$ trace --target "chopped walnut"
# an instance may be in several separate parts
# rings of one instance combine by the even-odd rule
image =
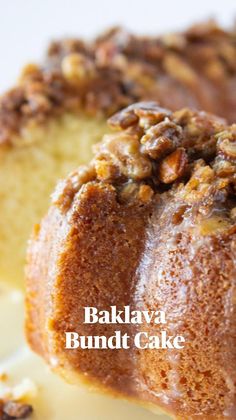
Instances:
[[[169,49],[177,50],[179,51],[183,50],[186,46],[186,39],[182,34],[170,33],[161,37],[161,40],[165,46],[166,47]]]
[[[219,152],[223,154],[225,158],[230,160],[235,161],[236,159],[236,130],[235,132],[235,136],[233,139],[231,135],[230,138],[224,138],[219,137],[219,139],[217,145]]]
[[[158,170],[158,176],[161,181],[165,184],[173,183],[175,181],[182,177],[187,167],[187,155],[184,149],[178,149],[172,153],[165,158],[161,161]]]
[[[182,128],[168,119],[167,117],[164,121],[158,124],[154,125],[147,130],[145,135],[141,139],[141,144],[143,145],[142,149],[143,153],[149,155],[152,159],[157,159],[161,158],[174,150],[180,144],[182,136]]]
[[[225,66],[223,64],[220,60],[221,59],[212,59],[214,60],[209,60],[206,64],[204,71],[209,79],[211,79],[217,82],[218,81],[222,80],[224,77],[225,70]]]
[[[123,185],[120,191],[119,192],[119,198],[120,202],[125,203],[134,201],[137,197],[139,190],[138,184],[135,182],[131,181]]]
[[[28,103],[24,105],[23,106],[24,113],[27,114],[29,113],[30,115],[39,113],[39,110],[46,114],[51,111],[51,104],[49,100],[41,93],[34,92],[28,94]]]
[[[221,119],[206,113],[185,109],[172,113],[161,108],[153,102],[134,104],[114,115],[110,120],[110,126],[119,131],[104,136],[103,140],[94,147],[94,157],[87,169],[78,170],[75,179],[71,176],[62,188],[64,193],[59,192],[53,204],[59,204],[64,210],[69,209],[74,196],[83,183],[95,180],[105,183],[113,184],[120,202],[133,203],[136,199],[143,204],[149,203],[155,195],[168,191],[175,191],[177,196],[187,204],[199,204],[199,213],[204,213],[208,201],[216,199],[225,200],[229,194],[233,194],[236,188],[236,165],[233,160],[235,141],[234,143],[235,126],[229,127]],[[174,223],[178,223],[181,218],[181,214],[177,214]],[[230,157],[229,161],[226,157],[227,152]],[[62,194],[63,202],[59,201]]]
[[[119,167],[117,166],[111,161],[109,159],[107,160],[104,158],[100,158],[102,159],[97,159],[95,162],[95,168],[97,176],[97,177],[100,181],[104,181],[108,182],[110,181],[114,181],[114,179],[118,178],[120,174]]]
[[[139,102],[141,103],[131,105],[123,110],[117,113],[109,119],[108,123],[111,127],[115,128],[124,129],[129,127],[139,122],[139,126],[146,128],[156,123],[161,121],[171,113],[167,110],[160,107],[154,102]]]
[[[116,134],[105,136],[103,141],[96,149],[96,154],[94,160],[98,178],[112,182],[120,176],[139,182],[143,179],[149,179],[155,186],[156,192],[164,184],[169,185],[184,178],[188,181],[182,190],[182,197],[188,202],[196,202],[203,199],[214,185],[215,190],[222,190],[228,187],[229,182],[235,182],[235,167],[220,156],[222,145],[230,137],[230,152],[232,157],[232,135],[233,129],[228,128],[222,133],[222,128],[226,127],[222,119],[210,115],[203,112],[198,112],[186,109],[170,114],[152,102],[134,104],[110,118],[110,125],[123,131]],[[213,159],[211,165],[206,165],[204,158]],[[142,124],[142,118],[149,119],[149,124]],[[126,188],[132,188],[127,186],[122,193],[124,198]],[[195,156],[203,158],[197,161]],[[139,196],[135,188],[135,196]],[[119,168],[119,173],[114,168]],[[143,130],[139,130],[141,124]],[[102,170],[105,174],[100,175]],[[121,177],[119,183],[123,182]],[[219,149],[219,155],[216,154]]]
[[[227,188],[228,184],[228,179],[221,179],[215,176],[215,171],[210,166],[205,164],[203,160],[200,160],[195,163],[193,167],[191,176],[189,180],[184,187],[181,188],[179,193],[180,197],[184,199],[188,203],[200,203],[207,197],[212,197],[219,191]]]
[[[150,186],[146,185],[141,185],[139,189],[138,196],[139,200],[144,203],[145,203],[149,202],[152,198],[154,194],[154,192]]]
[[[227,177],[231,178],[235,173],[236,167],[235,169],[235,165],[228,161],[223,159],[218,156],[215,160],[214,164],[213,166],[217,176],[222,177]]]
[[[86,78],[90,79],[89,78],[94,76],[95,74],[95,69],[94,65],[91,60],[81,54],[77,53],[72,53],[64,58],[61,65],[62,67],[62,72],[65,77],[69,82],[74,83],[79,83]]]
[[[101,115],[108,117],[115,112],[136,101],[156,100],[163,106],[175,110],[187,105],[226,117],[230,121],[235,121],[235,99],[233,93],[236,79],[235,40],[234,31],[225,31],[209,22],[187,32],[151,37],[134,36],[121,28],[114,28],[91,42],[75,39],[65,39],[58,42],[53,42],[42,65],[29,64],[23,71],[18,85],[3,96],[0,101],[0,143],[12,145],[12,138],[20,133],[32,120],[40,126],[50,118],[69,111],[80,111],[93,115]],[[139,128],[144,129],[163,120],[163,112],[159,111],[159,116],[152,112],[145,112],[143,102],[140,109],[125,111],[121,121],[111,120],[112,125],[122,128],[130,126],[140,120]],[[164,110],[164,116],[169,116],[169,111]]]
[[[152,169],[152,165],[149,159],[141,154],[140,149],[140,144],[138,138],[127,133],[121,134],[116,134],[104,136],[104,140],[100,145],[100,151],[101,155],[109,155],[114,164],[118,166],[121,175],[135,180],[139,180],[150,177]],[[95,160],[99,159],[99,153]],[[96,162],[95,165],[96,168]]]
[[[142,204],[148,204],[151,200],[154,195],[154,192],[152,188],[148,185],[142,184],[140,185],[135,182],[127,182],[129,183],[125,184],[119,192],[118,197],[119,195],[119,201],[122,203],[128,203],[139,202]]]
[[[194,85],[199,83],[199,80],[197,75],[187,62],[180,58],[177,54],[171,53],[170,53],[165,56],[163,64],[166,71],[173,77],[177,80],[186,84],[187,85]]]
[[[3,420],[24,419],[26,419],[30,417],[33,411],[32,405],[19,402],[14,402],[16,401],[10,400],[6,401],[0,400],[0,419]]]
[[[232,210],[231,208],[230,216],[233,221],[236,222],[236,208],[235,206]]]
[[[23,69],[20,75],[19,82],[23,84],[24,83],[30,81],[30,80],[40,78],[40,67],[37,65],[32,63],[27,65],[23,68]]]

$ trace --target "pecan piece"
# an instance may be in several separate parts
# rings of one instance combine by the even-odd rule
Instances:
[[[95,74],[95,68],[93,62],[82,54],[78,53],[73,53],[63,58],[61,66],[62,66],[62,72],[67,81],[73,84],[80,83],[81,81],[82,80],[93,77]]]
[[[183,51],[186,46],[187,46],[187,42],[185,36],[182,34],[171,33],[167,33],[167,34],[161,37],[161,41],[167,49],[170,49],[178,51]]]
[[[138,116],[132,111],[134,110],[128,110],[129,107],[124,110],[113,115],[108,121],[108,123],[112,128],[125,129],[138,123]]]
[[[24,404],[19,402],[12,401],[8,401],[4,403],[3,408],[3,419],[7,420],[8,419],[25,419],[29,417],[32,414],[33,410],[32,406],[28,404]]]
[[[97,176],[97,178],[101,181],[107,182],[111,182],[118,178],[120,174],[119,172],[119,168],[116,166],[114,164],[111,160],[107,159],[104,157],[105,158],[95,160],[95,168]]]
[[[187,165],[187,155],[184,149],[180,148],[175,151],[169,155],[160,163],[159,168],[159,173],[158,173],[160,181],[166,184],[172,183],[173,182],[180,178],[184,173],[186,169]]]
[[[126,202],[130,202],[130,203],[135,201],[141,203],[141,205],[149,203],[154,195],[154,192],[152,188],[148,185],[144,184],[140,185],[137,183],[132,181],[123,186],[121,190],[119,192],[119,198],[120,202],[124,203]]]
[[[28,81],[36,79],[40,79],[41,76],[40,71],[40,67],[32,62],[24,67],[20,75],[19,82],[21,84],[22,84]]]
[[[182,128],[178,125],[172,122],[167,118],[164,121],[151,127],[141,139],[142,149],[142,153],[149,155],[153,159],[157,159],[161,158],[165,156],[169,153],[173,151],[180,145],[182,137]]]
[[[129,182],[123,186],[119,192],[119,200],[124,203],[127,202],[131,202],[135,200],[137,195],[139,191],[139,185],[136,183],[132,181],[133,182]]]
[[[165,59],[164,57],[163,64],[165,69],[168,74],[178,81],[187,85],[191,86],[195,86],[197,85],[199,80],[197,74],[193,68],[188,64],[189,63],[182,58],[180,58],[177,54],[172,53],[166,54]]]
[[[214,162],[213,167],[217,176],[220,177],[227,177],[231,178],[235,173],[235,164],[227,160],[223,159],[219,156],[218,155]]]
[[[121,111],[117,113],[108,120],[109,126],[120,129],[125,129],[131,126],[137,124],[140,120],[140,125],[143,127],[149,126],[156,123],[161,121],[170,114],[170,111],[160,107],[154,102],[140,102],[131,105]]]
[[[152,198],[154,194],[154,192],[152,188],[148,185],[141,185],[139,189],[138,196],[141,202],[146,203],[148,203]]]
[[[226,158],[230,160],[236,160],[236,141],[230,141],[232,140],[228,138],[222,139],[224,140],[219,139],[218,144],[217,144],[219,152],[223,154],[225,157]]]
[[[230,217],[235,223],[236,219],[236,207],[232,208],[234,209],[231,209],[230,213]]]
[[[119,168],[120,175],[136,180],[140,180],[151,176],[152,169],[152,165],[149,159],[140,152],[140,144],[137,136],[132,136],[127,133],[121,134],[116,134],[104,136],[103,142],[96,147],[98,153],[94,160],[95,168],[99,167],[97,161],[104,158],[111,162],[111,164]]]

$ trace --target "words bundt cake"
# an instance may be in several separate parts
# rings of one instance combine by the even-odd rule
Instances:
[[[121,29],[114,29],[89,44],[79,40],[68,40],[53,43],[42,66],[29,65],[25,68],[17,86],[0,99],[0,146],[1,154],[0,177],[1,190],[0,229],[1,233],[0,250],[0,277],[19,284],[22,278],[25,246],[31,227],[45,213],[48,203],[48,197],[57,179],[64,176],[77,165],[88,161],[91,156],[89,147],[105,134],[105,123],[106,117],[131,103],[145,99],[155,99],[162,105],[175,110],[186,105],[218,114],[233,122],[236,116],[235,108],[236,64],[235,32],[222,30],[213,22],[191,28],[183,33],[167,35],[153,38],[133,36]]]
[[[132,105],[110,118],[109,123],[112,129],[95,148],[95,156],[89,164],[76,170],[57,186],[48,213],[40,225],[36,225],[28,250],[27,281],[27,314],[26,329],[29,343],[52,367],[70,381],[75,382],[81,378],[102,388],[160,407],[181,419],[232,419],[236,417],[236,278],[235,267],[236,245],[236,202],[235,197],[236,125],[229,126],[224,120],[207,113],[186,108],[172,113],[150,101]],[[84,307],[95,307],[99,311],[109,310],[115,306],[119,310],[129,307],[133,310],[147,311],[158,310],[167,314],[164,329],[169,336],[182,336],[185,340],[184,347],[176,349],[140,349],[134,346],[129,349],[97,349],[65,348],[65,332],[73,331],[79,336],[112,336],[117,330],[132,337],[142,330],[155,337],[164,326],[154,322],[144,322],[140,324],[84,323]]]

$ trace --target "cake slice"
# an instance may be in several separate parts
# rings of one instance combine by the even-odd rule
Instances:
[[[204,112],[185,109],[173,112],[160,107],[151,101],[132,105],[112,117],[109,122],[113,132],[104,136],[103,140],[95,147],[95,155],[89,165],[76,170],[57,186],[48,212],[41,225],[37,225],[29,245],[27,270],[26,333],[32,349],[42,356],[53,369],[72,382],[87,381],[101,389],[137,400],[148,405],[158,406],[181,419],[231,419],[235,417],[236,401],[235,385],[236,375],[236,312],[235,301],[236,283],[235,268],[236,246],[236,202],[235,195],[236,127],[227,125],[224,120]],[[112,337],[117,331],[134,339],[137,333],[144,332],[149,336],[160,336],[163,329],[168,336],[182,336],[186,345],[177,349],[139,349],[134,344],[128,349],[100,349],[66,348],[66,332],[74,332],[79,337]],[[122,311],[126,307],[136,311],[163,311],[166,316],[166,325],[150,322],[139,324],[85,323],[84,312],[85,307],[95,308],[99,311],[110,311],[113,306]]]
[[[129,104],[141,99],[154,99],[172,109],[189,106],[217,113],[231,121],[235,121],[235,86],[236,82],[235,69],[235,32],[222,30],[213,21],[180,33],[155,37],[137,37],[121,29],[114,29],[90,43],[79,40],[67,40],[53,43],[50,47],[46,59],[42,65],[28,65],[24,70],[17,86],[0,99],[0,186],[1,203],[0,214],[0,278],[22,286],[24,257],[27,238],[34,223],[38,221],[46,210],[49,200],[49,195],[56,181],[79,164],[87,162],[91,156],[91,144],[95,143],[106,131],[105,119],[116,111]]]

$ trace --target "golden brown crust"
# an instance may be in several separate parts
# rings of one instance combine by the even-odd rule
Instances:
[[[107,116],[127,105],[138,100],[149,99],[157,100],[162,105],[174,110],[186,106],[202,109],[227,118],[231,122],[235,121],[236,52],[235,43],[235,32],[221,30],[213,21],[190,29],[185,32],[153,38],[135,36],[117,27],[89,44],[79,40],[67,40],[53,43],[49,49],[47,59],[42,66],[29,65],[25,68],[18,86],[4,95],[0,102],[0,143],[11,143],[12,135],[19,132],[28,121],[35,121],[40,124],[51,116],[66,111],[76,112],[82,110],[90,114],[103,114]]]
[[[103,387],[144,402],[156,404],[182,419],[211,419],[234,418],[236,407],[235,381],[236,375],[236,320],[235,293],[236,289],[235,262],[236,253],[235,196],[235,127],[226,125],[223,120],[202,112],[183,110],[172,113],[152,103],[139,103],[131,106],[112,118],[109,123],[118,131],[105,137],[96,148],[94,159],[89,166],[77,170],[58,186],[50,210],[31,240],[28,255],[27,278],[27,335],[32,348],[46,359],[57,370],[70,379],[75,375],[81,375]],[[75,331],[83,335],[112,335],[116,329],[133,336],[139,329],[156,336],[164,326],[153,324],[143,324],[137,327],[128,325],[87,325],[83,323],[84,306],[95,306],[100,310],[108,309],[114,304],[121,310],[126,304],[137,310],[165,310],[167,318],[165,329],[169,335],[184,335],[187,345],[181,350],[102,350],[66,350],[64,332]]]

